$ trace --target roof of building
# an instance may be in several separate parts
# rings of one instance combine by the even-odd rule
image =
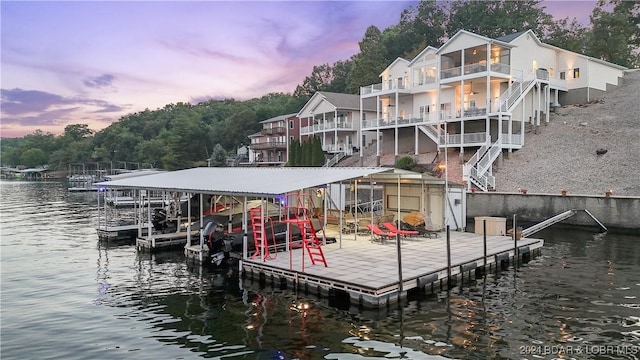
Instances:
[[[109,181],[118,180],[134,177],[143,176],[153,175],[155,174],[168,172],[166,170],[150,169],[142,169],[140,170],[135,170],[118,174],[105,176],[105,180]]]
[[[201,167],[150,175],[97,183],[96,185],[101,187],[157,190],[239,196],[272,197],[305,189],[391,171],[393,169],[378,167],[303,168],[255,168],[233,167]]]
[[[281,121],[286,120],[297,115],[297,113],[290,113],[292,114],[287,114],[281,115],[265,120],[261,121],[260,123],[267,123]]]
[[[320,91],[319,94],[325,98],[328,102],[332,104],[338,109],[347,109],[360,110],[360,95],[349,94],[330,92]],[[375,103],[375,99],[363,99],[366,100],[374,100],[372,101],[363,101],[363,110],[369,110],[374,111],[376,110]]]
[[[626,70],[629,68],[616,64],[600,59],[565,49],[552,45],[542,42],[535,33],[531,30],[526,30],[519,32],[502,37],[508,39],[507,42],[511,42],[524,35],[525,34],[530,34],[538,45],[559,51],[567,53],[571,53],[583,58],[589,59],[589,61],[597,62],[597,63],[613,67],[620,70]]]
[[[530,30],[523,30],[525,31],[521,31],[507,35],[496,38],[496,40],[509,43],[528,31]]]

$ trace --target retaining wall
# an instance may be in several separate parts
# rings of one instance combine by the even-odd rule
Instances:
[[[586,209],[608,228],[631,232],[640,234],[640,197],[612,196],[611,197],[578,195],[565,196],[548,194],[530,194],[489,192],[485,193],[469,193],[467,195],[467,218],[472,219],[477,216],[496,216],[511,219],[515,213],[518,221],[531,222],[539,222],[571,209],[582,210]],[[595,226],[598,227],[597,223],[584,211],[580,211],[575,215],[563,221],[564,224]]]

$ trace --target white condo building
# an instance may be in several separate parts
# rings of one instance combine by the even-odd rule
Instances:
[[[485,191],[495,188],[495,179],[492,174],[493,163],[505,152],[521,149],[525,141],[525,126],[536,126],[549,121],[550,113],[555,106],[588,102],[598,98],[611,87],[619,84],[627,68],[543,43],[529,30],[496,39],[492,39],[462,30],[439,48],[427,47],[412,60],[398,58],[380,74],[382,83],[362,87],[360,91],[361,123],[353,128],[361,131],[358,147],[363,148],[362,138],[379,139],[376,143],[378,159],[382,154],[416,154],[454,149],[459,150],[459,161],[463,162],[463,180],[469,185]],[[375,100],[374,115],[368,102]]]

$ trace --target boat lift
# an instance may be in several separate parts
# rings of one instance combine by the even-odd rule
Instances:
[[[571,209],[545,220],[526,229],[522,230],[522,237],[527,237],[539,231],[564,220],[574,215],[579,211],[583,211],[587,214],[606,232],[608,229],[590,212],[586,209]]]

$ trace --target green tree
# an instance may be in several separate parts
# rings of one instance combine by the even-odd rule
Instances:
[[[443,43],[445,37],[447,13],[442,5],[434,1],[421,1],[417,7],[409,7],[402,12],[399,23],[384,30],[382,41],[387,50],[389,63],[399,57],[410,59],[414,57],[428,45],[436,47]]]
[[[295,167],[299,165],[300,155],[300,142],[298,139],[294,139],[290,141],[289,149],[288,162],[287,166],[294,167]]]
[[[587,50],[588,29],[577,21],[574,17],[573,21],[566,18],[557,21],[549,26],[551,30],[546,36],[541,39],[544,42],[561,48],[580,53],[585,53]]]
[[[624,66],[632,68],[640,66],[640,52],[638,51],[640,44],[640,2],[634,1],[608,0],[599,0],[590,18],[592,26],[591,36],[588,47],[589,54],[594,57]],[[606,11],[611,7],[613,8],[611,12]]]
[[[21,164],[31,168],[36,167],[42,166],[47,164],[47,157],[44,151],[38,148],[30,148],[22,153],[20,160]]]
[[[211,158],[211,163],[213,167],[222,167],[226,166],[226,161],[227,153],[223,147],[219,144],[216,144],[213,149],[213,152]]]
[[[449,38],[462,29],[491,38],[495,38],[531,28],[537,34],[542,34],[546,32],[548,26],[551,22],[551,15],[545,13],[540,0],[532,0],[510,1],[505,0],[493,1],[476,1],[456,0],[450,4],[450,14],[446,28]]]
[[[405,170],[409,170],[413,169],[416,165],[416,162],[414,158],[409,156],[403,156],[396,161],[395,166],[396,168]]]
[[[87,137],[93,135],[94,131],[90,129],[87,124],[72,124],[65,127],[63,136],[68,138],[73,141],[78,141]]]
[[[349,93],[358,94],[361,86],[364,86],[380,82],[379,75],[389,64],[386,53],[386,50],[381,41],[381,32],[376,26],[369,26],[365,33],[363,40],[359,42],[360,52],[352,58],[353,63],[348,83],[347,90]]]
[[[319,136],[314,136],[313,140],[312,141],[312,160],[313,158],[311,165],[314,166],[323,166],[325,162],[325,157],[324,152],[322,148],[322,142]]]

